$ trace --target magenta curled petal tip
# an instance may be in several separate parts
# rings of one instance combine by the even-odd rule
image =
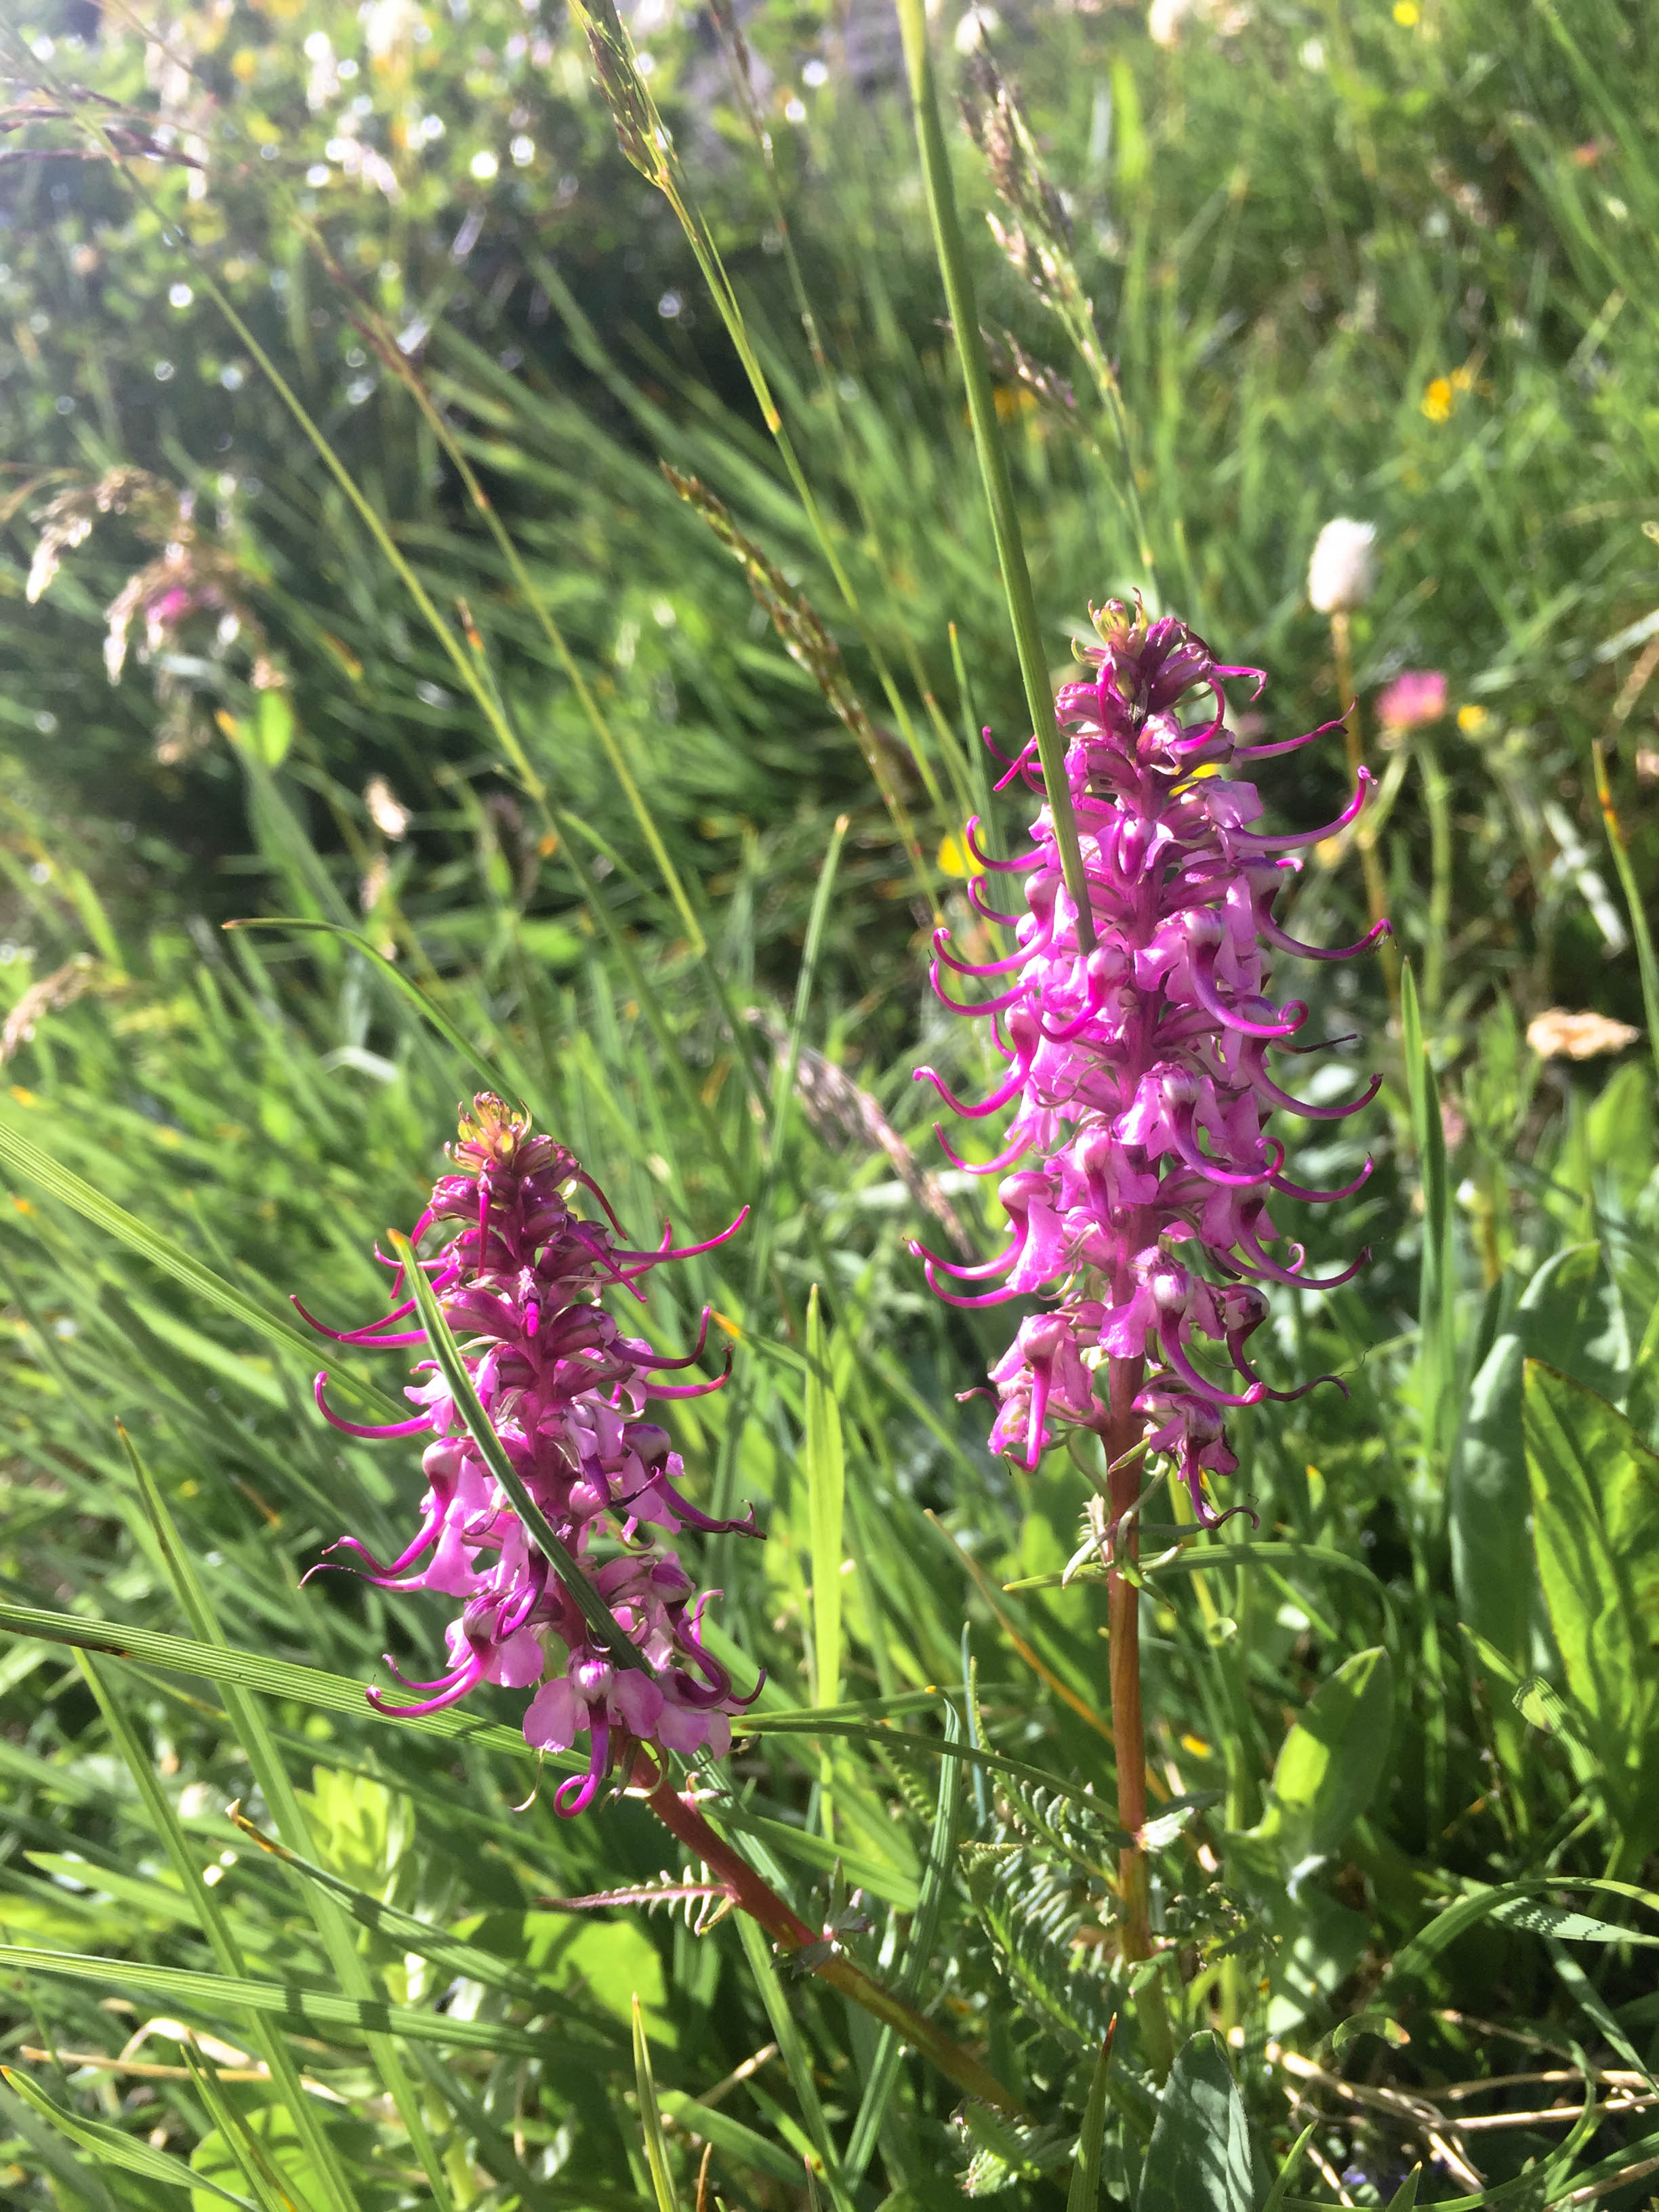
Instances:
[[[1240,1349],[1267,1310],[1264,1283],[1332,1290],[1353,1274],[1309,1275],[1299,1247],[1285,1248],[1264,1211],[1268,1192],[1315,1204],[1352,1194],[1370,1167],[1339,1192],[1317,1191],[1285,1174],[1285,1146],[1263,1126],[1273,1112],[1334,1121],[1362,1109],[1379,1085],[1336,1106],[1300,1102],[1267,1074],[1268,1050],[1299,1052],[1308,1005],[1271,996],[1270,956],[1342,959],[1373,949],[1388,930],[1376,924],[1357,945],[1306,945],[1278,921],[1272,908],[1303,866],[1297,852],[1348,828],[1373,794],[1366,769],[1340,817],[1316,830],[1279,833],[1261,826],[1262,799],[1239,765],[1294,751],[1341,726],[1338,720],[1286,740],[1245,743],[1227,725],[1226,684],[1238,679],[1261,695],[1263,672],[1221,665],[1188,625],[1110,605],[1095,615],[1100,643],[1079,648],[1092,673],[1061,688],[1055,705],[1082,854],[1091,933],[1081,939],[1033,740],[1003,764],[1042,800],[1018,856],[993,861],[975,817],[963,841],[979,870],[966,895],[976,915],[1017,930],[1020,948],[992,962],[969,963],[937,931],[930,981],[943,1004],[969,1018],[986,1018],[1005,1077],[981,1103],[964,1103],[931,1067],[915,1071],[956,1114],[975,1121],[1014,1109],[1002,1150],[981,1167],[940,1141],[955,1168],[1006,1177],[998,1188],[1012,1238],[992,1260],[959,1263],[912,1244],[934,1292],[957,1307],[983,1308],[1058,1285],[1058,1304],[1026,1318],[990,1375],[1000,1401],[991,1446],[1033,1468],[1066,1425],[1105,1430],[1104,1370],[1142,1360],[1148,1446],[1170,1455],[1206,1527],[1221,1525],[1204,1485],[1237,1471],[1222,1424],[1230,1409],[1302,1395],[1268,1388]],[[1189,1348],[1206,1340],[1224,1349],[1244,1387],[1227,1390],[1208,1377]],[[990,877],[1020,877],[1024,907],[1005,915],[986,896]],[[979,1005],[955,1000],[943,988],[945,972],[998,985]],[[1000,1279],[978,1295],[951,1286]]]
[[[429,1426],[429,1418],[424,1414],[404,1422],[380,1425],[363,1425],[349,1422],[333,1413],[327,1403],[325,1393],[329,1379],[328,1371],[319,1371],[314,1380],[313,1393],[316,1403],[326,1419],[337,1429],[353,1437],[374,1440],[385,1440],[416,1434]]]
[[[422,1410],[410,1420],[372,1426],[345,1422],[326,1404],[325,1372],[314,1385],[320,1411],[343,1432],[372,1440],[425,1437],[419,1526],[408,1546],[386,1566],[354,1535],[337,1543],[356,1559],[331,1562],[389,1589],[437,1592],[462,1608],[447,1632],[447,1670],[423,1681],[386,1663],[407,1698],[374,1685],[366,1692],[372,1708],[391,1717],[412,1718],[453,1705],[483,1682],[532,1692],[523,1723],[532,1747],[564,1752],[587,1740],[587,1770],[561,1784],[555,1806],[566,1817],[583,1810],[639,1743],[665,1753],[723,1752],[743,1700],[698,1640],[696,1588],[673,1548],[641,1531],[757,1534],[753,1520],[718,1520],[698,1510],[679,1487],[684,1466],[667,1431],[648,1417],[651,1399],[694,1397],[723,1387],[732,1370],[729,1348],[718,1376],[677,1383],[657,1379],[704,1356],[711,1314],[705,1307],[692,1352],[669,1356],[623,1330],[601,1301],[607,1289],[641,1297],[636,1284],[653,1268],[710,1251],[738,1231],[748,1212],[706,1243],[676,1248],[668,1225],[654,1250],[629,1248],[604,1194],[566,1149],[532,1131],[527,1118],[486,1094],[474,1100],[416,1233],[442,1236],[437,1253],[420,1258],[485,1413],[520,1480],[569,1554],[583,1561],[625,1644],[597,1644],[587,1620],[528,1535],[428,1359],[407,1395]],[[421,1340],[419,1333],[385,1333],[415,1307],[412,1300],[361,1330],[319,1332],[365,1350]],[[604,1221],[575,1212],[572,1194],[587,1192]]]

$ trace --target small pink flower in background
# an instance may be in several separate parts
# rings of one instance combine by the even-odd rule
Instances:
[[[1447,678],[1438,670],[1407,670],[1401,672],[1380,694],[1376,703],[1378,719],[1386,730],[1401,733],[1442,719],[1446,710]]]

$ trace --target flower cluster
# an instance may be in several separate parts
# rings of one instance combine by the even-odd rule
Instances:
[[[382,1566],[354,1536],[334,1546],[359,1553],[368,1577],[383,1589],[434,1590],[464,1603],[447,1634],[448,1669],[429,1682],[405,1682],[417,1702],[398,1705],[372,1688],[368,1698],[382,1711],[404,1717],[452,1705],[481,1681],[535,1690],[523,1723],[532,1747],[562,1751],[589,1737],[589,1771],[562,1784],[554,1801],[561,1814],[580,1812],[635,1742],[723,1755],[730,1742],[730,1717],[746,1705],[699,1633],[704,1603],[672,1548],[641,1538],[640,1529],[755,1532],[753,1523],[712,1521],[679,1492],[682,1463],[665,1429],[644,1417],[647,1400],[702,1395],[726,1380],[674,1384],[653,1379],[660,1370],[690,1366],[704,1349],[708,1315],[691,1354],[672,1359],[625,1334],[599,1299],[611,1287],[634,1294],[649,1269],[724,1241],[673,1250],[669,1230],[654,1252],[627,1249],[611,1208],[573,1156],[492,1096],[478,1096],[410,1242],[441,1231],[437,1252],[421,1259],[483,1410],[527,1493],[588,1578],[643,1664],[618,1664],[532,1541],[458,1413],[441,1372],[428,1360],[405,1395],[421,1410],[410,1419],[376,1429],[343,1421],[325,1403],[326,1373],[317,1377],[318,1405],[337,1428],[363,1437],[430,1437],[422,1461],[428,1486],[419,1528],[401,1555]],[[410,1295],[379,1322],[344,1333],[311,1324],[341,1343],[380,1348],[422,1341]],[[576,1213],[570,1200],[578,1187],[596,1200],[611,1227]]]
[[[1133,1402],[1136,1441],[1173,1455],[1201,1519],[1214,1523],[1203,1480],[1237,1469],[1223,1430],[1227,1409],[1277,1395],[1253,1371],[1244,1346],[1267,1313],[1265,1284],[1328,1287],[1352,1276],[1309,1277],[1299,1247],[1272,1257],[1271,1194],[1322,1201],[1350,1194],[1370,1169],[1342,1192],[1310,1191],[1283,1174],[1284,1147],[1262,1127],[1274,1109],[1324,1120],[1357,1111],[1377,1086],[1345,1105],[1314,1105],[1289,1096],[1267,1073],[1267,1050],[1290,1045],[1309,1010],[1268,998],[1267,951],[1332,959],[1365,950],[1388,931],[1381,923],[1358,945],[1322,952],[1288,937],[1272,909],[1301,863],[1291,856],[1352,822],[1367,797],[1368,772],[1340,821],[1302,836],[1263,835],[1257,789],[1224,773],[1233,763],[1289,751],[1322,732],[1274,744],[1240,744],[1226,726],[1224,680],[1261,673],[1217,665],[1206,643],[1173,617],[1152,622],[1113,603],[1094,617],[1101,643],[1085,647],[1094,674],[1062,689],[1056,702],[1088,892],[1090,930],[1081,934],[1045,803],[1021,857],[992,860],[968,830],[974,856],[984,869],[1024,878],[1024,912],[1006,915],[987,903],[984,874],[969,888],[976,911],[1015,930],[1018,951],[977,966],[954,957],[946,930],[935,936],[934,990],[956,1012],[990,1018],[1008,1075],[983,1104],[963,1106],[930,1068],[918,1071],[957,1112],[978,1119],[1016,1104],[1005,1149],[975,1172],[996,1175],[1012,1236],[1005,1251],[977,1266],[957,1266],[917,1247],[934,1288],[956,1304],[986,1305],[1058,1287],[1059,1304],[1027,1317],[992,1374],[1001,1403],[990,1442],[1035,1467],[1061,1422],[1109,1433],[1112,1419],[1095,1382],[1103,1366],[1120,1374],[1120,1415]],[[975,1006],[948,996],[940,969],[1008,984]],[[1224,1388],[1194,1360],[1195,1338],[1223,1346],[1238,1379]],[[1003,779],[1044,790],[1033,739]],[[972,1293],[945,1288],[940,1274],[997,1286]],[[1201,693],[1206,711],[1183,720],[1182,702]]]

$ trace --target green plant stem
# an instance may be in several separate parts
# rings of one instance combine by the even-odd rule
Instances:
[[[1613,805],[1604,744],[1599,738],[1593,741],[1592,750],[1595,789],[1613,863],[1625,894],[1638,958],[1650,1044],[1656,1067],[1659,1072],[1659,965],[1622,824]]]
[[[1423,1004],[1425,1013],[1432,1018],[1439,1016],[1443,999],[1444,971],[1451,911],[1453,862],[1450,782],[1431,738],[1425,733],[1419,738],[1417,749],[1424,781],[1425,799],[1431,825],[1431,888],[1424,969]]]
[[[1148,1869],[1142,1837],[1146,1818],[1146,1768],[1140,1672],[1139,1608],[1139,1588],[1119,1572],[1108,1577],[1109,1675],[1119,1826],[1131,1839],[1119,1853],[1121,1959],[1132,1968],[1153,1956],[1149,1917]],[[1104,1438],[1109,1468],[1109,1506],[1113,1526],[1135,1504],[1142,1482],[1142,1459],[1134,1452],[1145,1426],[1133,1408],[1145,1365],[1141,1360],[1113,1359],[1109,1364],[1109,1416]],[[1173,2037],[1159,1973],[1149,1975],[1133,2000],[1144,2055],[1159,2081],[1165,2079],[1175,2057]],[[1139,1538],[1132,1528],[1122,1541],[1131,1559],[1138,1555]]]
[[[1357,786],[1364,761],[1360,714],[1353,681],[1349,617],[1346,610],[1339,610],[1331,616],[1331,629],[1349,773]],[[1362,813],[1355,832],[1365,889],[1369,918],[1373,927],[1386,918],[1388,905],[1386,882],[1373,827]],[[1392,939],[1385,939],[1378,949],[1391,1010],[1397,1022],[1400,1012],[1399,956]]]
[[[939,264],[963,375],[976,453],[990,510],[997,555],[1066,883],[1076,908],[1078,939],[1085,952],[1095,950],[1094,928],[1036,605],[1029,572],[1010,473],[995,412],[990,375],[939,112],[923,0],[897,0],[919,147]]]
[[[820,1939],[776,1892],[717,1833],[694,1798],[679,1791],[671,1778],[663,1775],[643,1797],[647,1807],[669,1831],[725,1885],[735,1907],[749,1915],[786,1954],[803,1954]],[[1015,2118],[1030,2118],[1023,2105],[977,2058],[836,1949],[817,1961],[803,1956],[800,1964],[888,2027],[969,2095]]]

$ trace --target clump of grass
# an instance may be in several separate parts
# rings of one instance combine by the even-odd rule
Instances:
[[[1018,58],[1030,157],[1067,194],[1078,274],[1146,480],[1137,485],[1158,586],[1237,656],[1269,659],[1309,720],[1328,709],[1334,674],[1301,579],[1317,525],[1340,508],[1379,523],[1381,580],[1353,625],[1366,704],[1403,662],[1444,668],[1467,713],[1401,747],[1382,848],[1407,948],[1447,978],[1437,1005],[1407,983],[1389,1082],[1364,1134],[1304,1140],[1316,1182],[1379,1154],[1366,1215],[1346,1225],[1382,1247],[1365,1291],[1288,1298],[1263,1368],[1340,1370],[1352,1397],[1246,1413],[1240,1490],[1260,1518],[1199,1538],[1144,1532],[1150,1927],[1180,2052],[1166,2082],[1119,1948],[1102,1570],[1079,1527],[1091,1492],[1064,1454],[1011,1471],[985,1456],[969,1384],[992,1349],[975,1317],[941,1313],[907,1251],[921,1190],[988,1250],[989,1224],[965,1178],[922,1182],[908,1079],[927,1036],[915,942],[935,903],[972,927],[954,869],[966,801],[981,797],[975,726],[1020,729],[1026,678],[997,580],[906,119],[831,94],[806,139],[770,124],[795,259],[751,245],[773,186],[730,168],[710,200],[734,325],[774,398],[794,471],[734,382],[711,399],[684,334],[600,326],[560,269],[529,260],[494,312],[538,286],[585,383],[507,367],[476,295],[433,325],[419,371],[386,379],[383,471],[342,440],[301,347],[242,318],[295,403],[260,459],[271,495],[225,533],[288,677],[292,721],[264,723],[186,641],[165,673],[224,714],[198,767],[163,769],[129,843],[14,773],[3,836],[11,1089],[0,1100],[7,1455],[1,1738],[8,2185],[23,2203],[1386,2203],[1634,2191],[1659,2153],[1645,2116],[1658,1724],[1644,1609],[1656,1556],[1651,1085],[1540,1064],[1523,1018],[1602,991],[1598,945],[1625,924],[1607,893],[1582,765],[1608,720],[1640,729],[1642,350],[1618,337],[1657,294],[1643,243],[1656,210],[1632,118],[1650,57],[1611,11],[1522,24],[1478,5],[1342,29],[1271,15],[1238,35],[1157,52],[1117,17],[1060,17]],[[735,1352],[718,1397],[669,1407],[672,1435],[717,1513],[756,1501],[764,1546],[709,1548],[733,1666],[769,1680],[714,1811],[722,1844],[815,1937],[807,1962],[893,1991],[1011,2092],[1012,2112],[930,2064],[719,1911],[724,1887],[626,1798],[574,1825],[556,1820],[509,1702],[394,1724],[366,1706],[382,1655],[431,1650],[424,1602],[340,1579],[301,1580],[350,1517],[383,1557],[420,1488],[396,1448],[378,1451],[318,1421],[290,1294],[355,1310],[386,1223],[413,1218],[457,1096],[488,1081],[584,1158],[642,1240],[665,1212],[697,1237],[757,1201],[743,1242],[648,1286],[660,1340],[689,1341],[703,1304]],[[1042,369],[992,392],[1043,639],[1058,666],[1085,596],[1150,582],[1111,424],[989,237],[971,246],[982,313]],[[139,671],[107,692],[94,657],[119,548],[71,555],[21,657],[16,713],[65,717],[64,671],[92,665],[79,787],[154,735]],[[72,458],[90,482],[118,458],[193,482],[210,462],[188,445]],[[1346,874],[1310,869],[1298,933],[1358,902]],[[332,1385],[368,1412],[400,1383],[395,1366],[352,1358]],[[964,137],[943,141],[964,210],[992,190]]]

